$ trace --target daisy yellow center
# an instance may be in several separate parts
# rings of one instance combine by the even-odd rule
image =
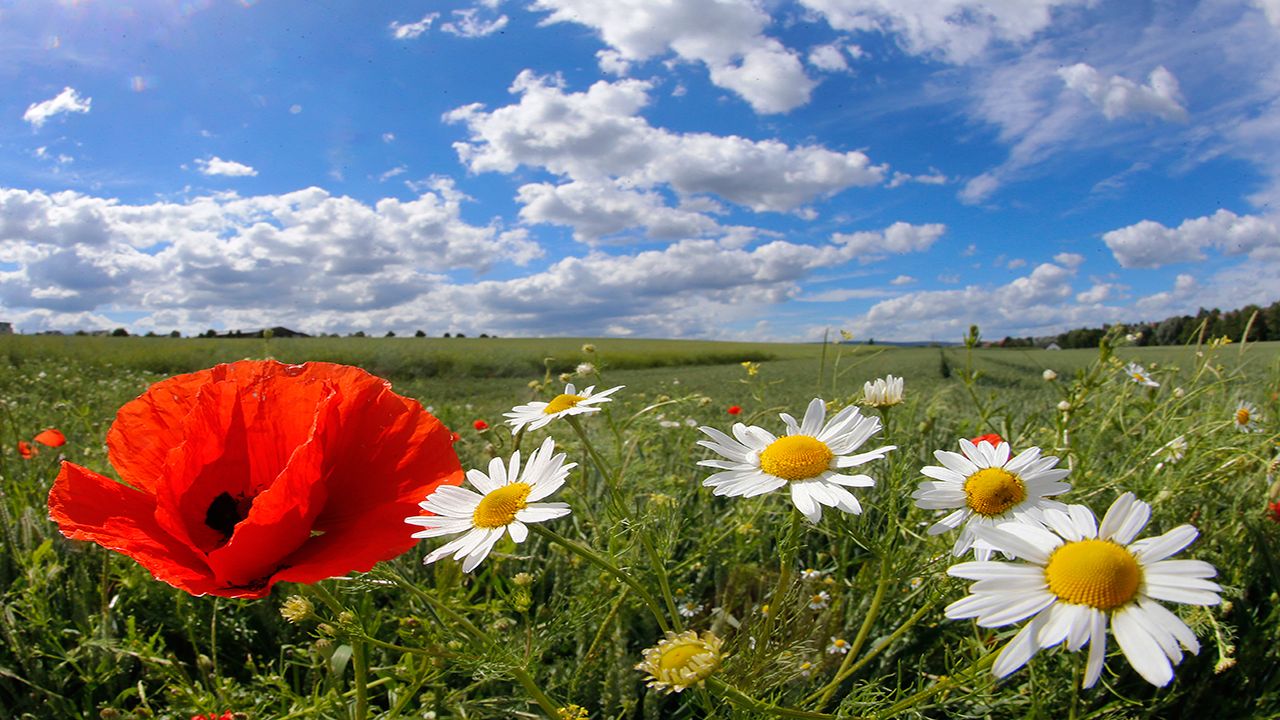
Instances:
[[[517,482],[496,489],[488,493],[481,499],[473,513],[473,525],[478,528],[490,529],[504,527],[512,523],[515,519],[516,514],[527,506],[527,500],[532,488],[528,483]]]
[[[1251,417],[1250,409],[1243,407],[1236,410],[1235,416],[1236,424],[1241,425],[1245,425],[1249,424]]]
[[[554,414],[574,407],[586,397],[569,394],[560,394],[550,401],[544,409],[543,412],[547,414]]]
[[[760,453],[761,469],[768,474],[791,481],[806,480],[820,475],[828,469],[834,455],[826,444],[812,437],[803,435],[781,437],[773,442]]]
[[[658,668],[663,671],[672,671],[684,668],[692,658],[705,652],[707,648],[700,642],[690,642],[675,645],[662,653],[658,661]]]
[[[1109,610],[1126,604],[1136,596],[1142,577],[1141,569],[1135,557],[1124,547],[1106,540],[1089,539],[1064,544],[1051,554],[1045,569],[1045,577],[1050,591],[1066,602],[1090,606],[1102,610]]]
[[[964,485],[968,505],[974,512],[988,517],[1000,515],[1025,500],[1027,496],[1025,486],[1020,477],[1002,468],[991,467],[980,470],[967,478]]]

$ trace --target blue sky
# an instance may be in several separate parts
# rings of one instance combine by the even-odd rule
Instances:
[[[973,322],[989,337],[1034,335],[1280,299],[1280,0],[1145,3],[1114,0],[795,0],[462,0],[455,2],[134,1],[0,2],[0,317],[25,332],[126,327],[136,333],[287,326],[307,332],[610,336],[812,340],[839,329],[882,340],[958,340]]]

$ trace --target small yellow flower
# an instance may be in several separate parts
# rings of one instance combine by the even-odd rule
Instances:
[[[759,363],[749,361],[745,361],[740,364],[745,368],[748,376],[754,376],[758,375],[759,367]]]
[[[297,595],[293,595],[286,599],[281,608],[280,612],[284,619],[291,623],[297,623],[302,622],[310,618],[314,615],[314,606],[307,598]]]
[[[700,636],[692,629],[678,634],[667,631],[666,637],[655,646],[644,650],[644,660],[634,667],[650,675],[647,686],[659,691],[680,692],[689,687],[700,684],[719,667],[723,659],[721,652],[722,640],[708,630]]]
[[[571,704],[557,709],[558,720],[588,720],[589,716],[588,711],[581,706],[575,704]]]

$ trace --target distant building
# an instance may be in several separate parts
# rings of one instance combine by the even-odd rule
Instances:
[[[1061,348],[1056,342],[1052,342],[1045,347],[1046,350],[1061,350]]]
[[[0,335],[8,335],[13,334],[13,328],[11,322],[0,322]]]

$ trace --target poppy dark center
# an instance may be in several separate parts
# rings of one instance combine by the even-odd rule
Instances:
[[[243,497],[237,498],[224,491],[211,502],[206,512],[205,525],[223,535],[224,541],[230,538],[236,525],[247,517],[250,508],[252,504],[252,499]]]

